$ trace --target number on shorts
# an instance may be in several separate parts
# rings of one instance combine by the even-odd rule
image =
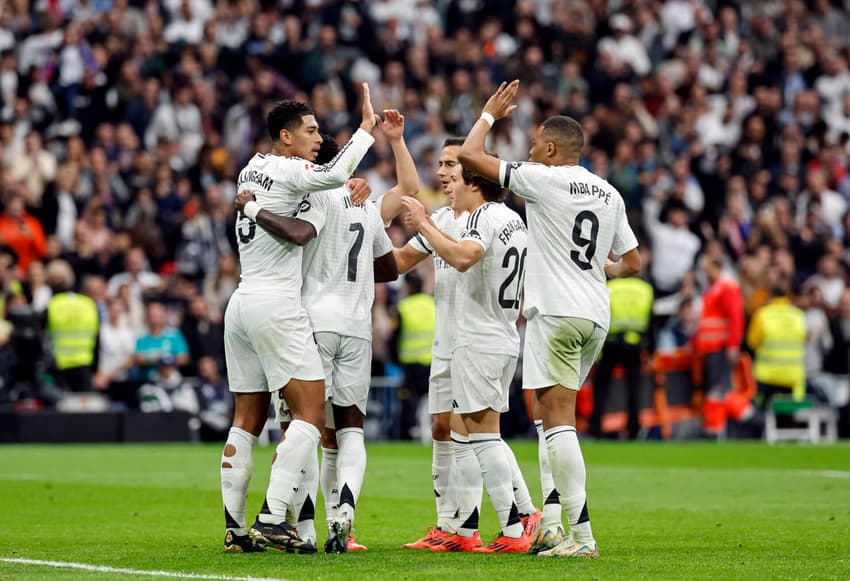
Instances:
[[[256,230],[257,226],[255,222],[243,215],[240,220],[237,230],[239,241],[244,244],[246,244],[253,240],[256,234]],[[243,230],[244,221],[247,221],[247,230]]]
[[[519,309],[521,291],[523,286],[524,266],[527,250],[523,249],[521,253],[516,247],[512,247],[505,253],[502,264],[502,267],[510,270],[509,274],[500,287],[498,300],[501,307],[505,309]],[[509,291],[509,288],[516,278],[517,283],[515,291]],[[505,296],[510,293],[511,296]]]
[[[576,265],[583,270],[590,270],[592,267],[592,260],[597,248],[597,239],[599,228],[599,222],[597,217],[593,212],[585,210],[579,213],[576,217],[572,234],[572,239],[575,244],[581,248],[585,248],[583,254],[577,250],[570,251],[570,257]],[[589,237],[583,237],[583,227],[585,222],[590,222],[590,230]]]
[[[356,237],[348,255],[348,269],[347,280],[354,283],[357,279],[357,274],[358,258],[362,245],[365,231],[362,223],[351,223],[348,231],[356,232]]]

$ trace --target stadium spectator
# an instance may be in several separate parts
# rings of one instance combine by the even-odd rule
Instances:
[[[156,300],[151,300],[146,307],[147,332],[136,339],[134,351],[135,377],[141,380],[155,381],[160,362],[165,358],[172,358],[178,366],[185,366],[189,360],[189,351],[185,339],[179,330],[167,325],[167,312],[164,304]]]
[[[46,254],[46,242],[43,229],[40,222],[32,215],[27,212],[25,206],[25,199],[23,194],[11,192],[5,201],[5,208],[3,213],[0,217],[0,242],[14,252],[17,258],[17,267],[25,273],[31,261],[44,258]]]
[[[191,299],[180,330],[188,345],[190,358],[184,369],[188,376],[198,376],[198,363],[202,357],[212,358],[220,370],[225,369],[223,334],[223,326],[218,322],[212,321],[209,305],[203,295],[198,294]]]
[[[56,383],[62,389],[77,392],[92,390],[93,367],[99,326],[99,321],[96,304],[92,299],[74,291],[75,275],[66,261],[54,260],[47,266],[47,280],[54,294],[47,305],[46,330],[51,345]]]
[[[122,298],[112,297],[107,300],[107,316],[102,319],[99,335],[98,367],[93,379],[93,384],[96,389],[106,392],[110,399],[121,402],[131,408],[137,407],[138,403],[136,393],[139,384],[131,381],[130,371],[133,366],[136,343],[136,335],[127,319],[126,306]]]

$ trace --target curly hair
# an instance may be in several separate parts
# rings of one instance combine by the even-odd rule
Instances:
[[[280,137],[280,131],[284,129],[292,132],[303,124],[303,117],[307,115],[314,115],[314,111],[306,104],[295,100],[285,100],[276,104],[269,112],[267,116],[267,129],[272,140],[277,141]]]

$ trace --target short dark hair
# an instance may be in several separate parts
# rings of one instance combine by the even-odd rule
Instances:
[[[322,134],[323,143],[322,143],[315,162],[320,165],[324,165],[330,162],[339,152],[339,146],[332,135],[328,134]]]
[[[563,153],[571,154],[569,153],[579,154],[583,148],[584,144],[584,133],[580,124],[575,119],[567,116],[558,115],[547,118],[543,123],[543,127],[542,134],[545,135],[545,139],[552,141],[560,148],[564,150]]]
[[[499,184],[492,181],[479,174],[464,168],[462,170],[462,178],[465,184],[476,186],[481,190],[482,195],[487,202],[497,202],[502,200],[504,196],[504,190]]]
[[[462,146],[465,141],[465,137],[449,137],[445,139],[442,147],[458,146]]]
[[[280,131],[284,129],[291,131],[295,130],[303,124],[303,116],[316,114],[306,103],[288,99],[277,103],[269,112],[267,116],[267,129],[272,140],[277,141],[280,137]]]

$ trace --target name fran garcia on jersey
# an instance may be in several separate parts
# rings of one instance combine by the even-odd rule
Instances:
[[[570,195],[579,197],[594,196],[602,200],[606,205],[610,205],[611,192],[595,185],[591,185],[581,182],[570,182]]]
[[[498,239],[506,246],[507,246],[513,233],[520,231],[526,231],[527,229],[525,223],[520,219],[515,219],[508,222],[500,233]]]
[[[275,181],[272,178],[257,170],[253,170],[245,169],[240,173],[238,181],[238,187],[247,182],[253,183],[258,185],[265,190],[269,191]]]

